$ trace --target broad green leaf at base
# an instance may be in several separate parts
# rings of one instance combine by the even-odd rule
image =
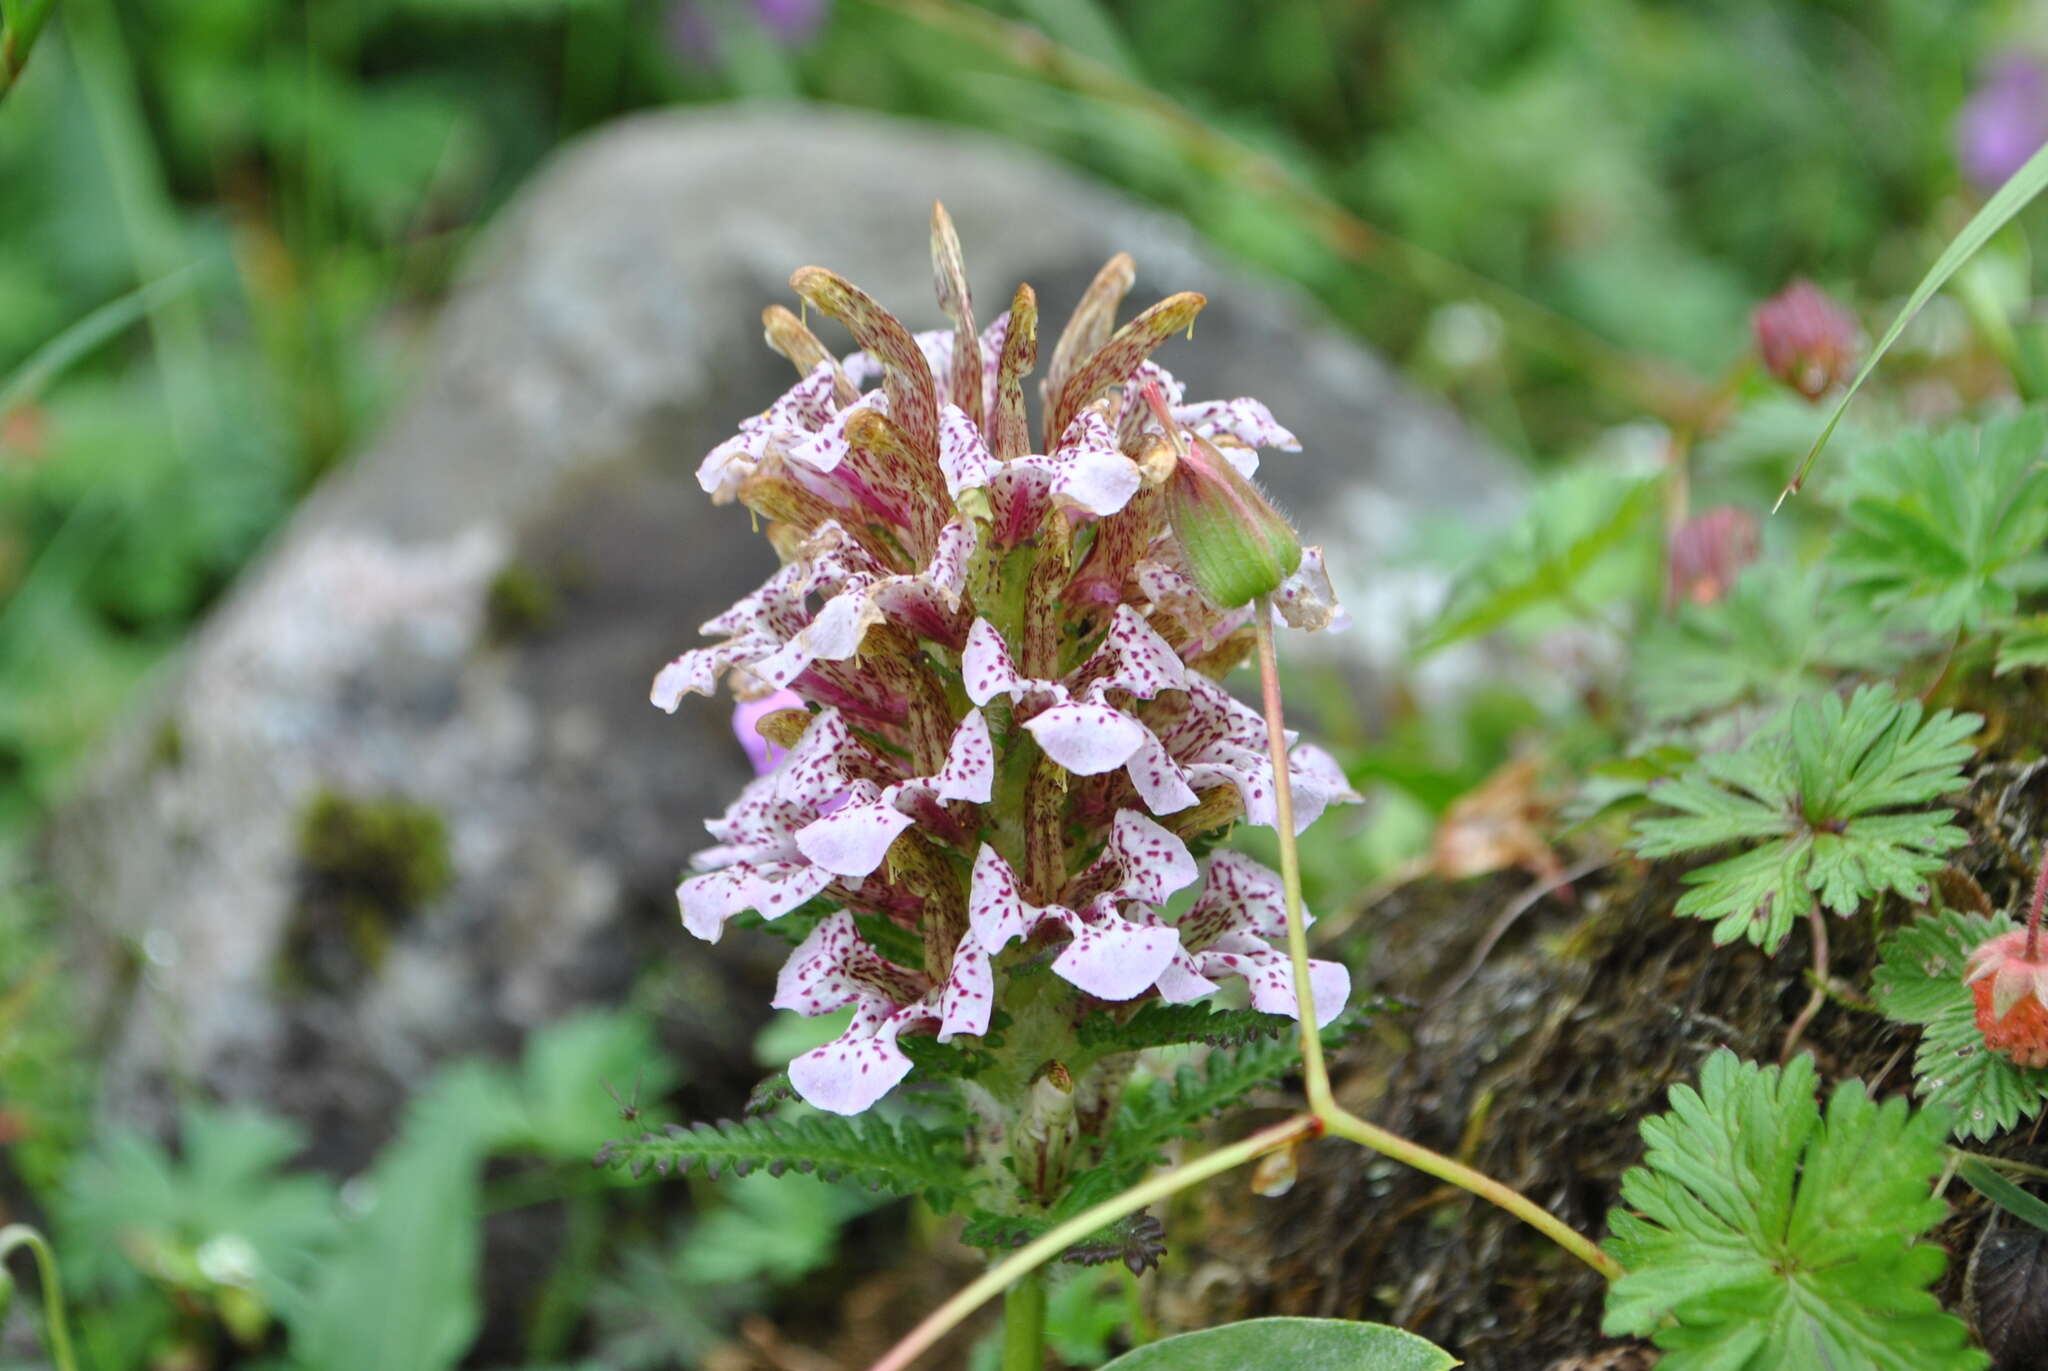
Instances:
[[[1282,1368],[1286,1371],[1444,1371],[1461,1363],[1426,1339],[1385,1325],[1330,1319],[1275,1317],[1250,1320],[1176,1336],[1136,1349],[1110,1363],[1103,1371],[1251,1371],[1255,1368]]]

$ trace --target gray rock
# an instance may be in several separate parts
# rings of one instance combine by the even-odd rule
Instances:
[[[1512,484],[1505,467],[1291,293],[1220,266],[1180,223],[991,138],[831,111],[665,114],[616,125],[563,152],[505,214],[443,320],[412,401],[386,434],[321,488],[215,612],[144,706],[88,769],[49,834],[50,869],[82,935],[110,1046],[104,1096],[112,1113],[160,1123],[176,1080],[283,1108],[314,1124],[323,1160],[353,1166],[376,1145],[405,1086],[450,1052],[496,1047],[581,1003],[617,996],[646,965],[678,967],[672,1004],[693,1042],[685,1076],[716,1093],[742,1081],[776,947],[744,934],[708,950],[677,927],[670,891],[679,868],[744,775],[723,705],[693,702],[672,719],[647,705],[650,674],[774,563],[740,508],[712,508],[692,479],[698,457],[793,379],[758,340],[760,308],[791,297],[788,272],[812,261],[842,270],[919,327],[938,326],[925,247],[929,202],[943,198],[957,221],[984,316],[1028,279],[1054,329],[1101,260],[1128,249],[1140,263],[1139,304],[1181,288],[1211,297],[1197,338],[1164,358],[1196,394],[1257,394],[1305,440],[1305,455],[1269,461],[1268,481],[1358,584],[1368,563],[1344,521],[1449,508]],[[323,791],[362,801],[405,796],[445,824],[455,879],[421,908],[364,912],[308,873],[299,826]],[[501,605],[542,609],[510,635],[488,629],[494,585]]]

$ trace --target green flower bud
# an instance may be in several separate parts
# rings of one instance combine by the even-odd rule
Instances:
[[[1188,446],[1180,452],[1165,486],[1167,516],[1187,567],[1202,591],[1220,607],[1235,608],[1276,590],[1300,565],[1303,551],[1295,530],[1248,477],[1243,476],[1207,439],[1188,434]]]

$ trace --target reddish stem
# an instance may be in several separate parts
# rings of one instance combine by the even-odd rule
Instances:
[[[2027,939],[2024,952],[2025,959],[2030,962],[2038,960],[2040,930],[2044,909],[2044,903],[2048,903],[2048,845],[2044,845],[2041,863],[2032,894],[2027,924]]]

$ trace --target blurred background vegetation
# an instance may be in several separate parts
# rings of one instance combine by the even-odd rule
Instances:
[[[2048,35],[2048,20],[2019,4],[1929,0],[1379,0],[585,0],[63,0],[0,108],[0,852],[17,858],[69,766],[317,480],[390,413],[466,248],[543,157],[583,130],[635,110],[762,100],[812,100],[985,129],[1064,159],[1186,218],[1229,253],[1300,285],[1350,328],[1532,465],[1558,462],[1645,418],[1685,432],[1746,363],[1749,311],[1794,275],[1814,276],[1872,320],[1887,314],[1981,197],[1956,155],[1957,113],[1992,61]],[[294,1146],[272,1121],[228,1114],[197,1119],[182,1161],[139,1139],[107,1140],[80,1158],[91,1071],[47,1012],[49,943],[35,890],[15,882],[0,910],[0,1110],[20,1180],[47,1200],[73,1175],[62,1232],[86,1244],[112,1220],[79,1195],[159,1196],[164,1232],[179,1232],[178,1204],[216,1204],[283,1251],[333,1254],[332,1199],[271,1176]],[[598,1210],[569,1211],[566,1262],[524,1350],[534,1366],[560,1357],[588,1307],[609,1367],[693,1359],[774,1281],[795,1281],[825,1259],[859,1201],[744,1189],[702,1221],[738,1225],[753,1245],[645,1245],[595,1285]],[[532,1104],[570,1075],[629,1074],[632,1018],[581,1027],[519,1068],[437,1078],[390,1163],[392,1183],[435,1193],[437,1156],[586,1157],[591,1142]],[[1401,781],[1411,820],[1318,861],[1327,883],[1355,884],[1411,856],[1437,814],[1497,766],[1538,709],[1523,697],[1480,695],[1449,719],[1418,712],[1353,768]],[[279,1293],[237,1307],[234,1252],[156,1254],[155,1304],[96,1351],[97,1366],[221,1366],[264,1341]],[[321,1361],[319,1337],[357,1317],[344,1296],[314,1292],[293,1364],[399,1366],[397,1361]],[[1060,1317],[1076,1361],[1128,1293],[1112,1279]],[[116,1260],[81,1277],[117,1307],[137,1270]],[[423,1145],[436,1098],[463,1091],[462,1123]]]

